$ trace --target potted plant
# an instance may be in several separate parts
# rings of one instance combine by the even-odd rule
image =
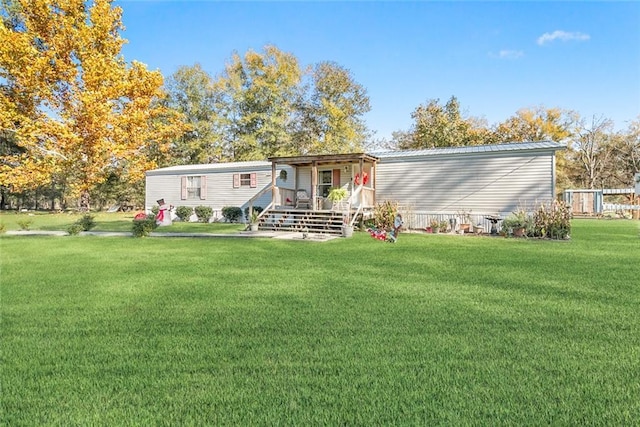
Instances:
[[[440,232],[445,233],[447,232],[449,224],[447,221],[444,220],[439,223],[439,228]]]
[[[527,213],[523,210],[519,210],[514,212],[503,220],[502,228],[506,235],[511,234],[515,237],[521,237],[525,236],[528,222],[529,221]]]
[[[346,198],[347,194],[347,190],[343,188],[335,187],[337,188],[331,188],[328,194],[327,199],[332,202],[332,209],[336,210],[340,207],[340,203]]]
[[[253,210],[249,217],[250,230],[253,231],[258,231],[259,225],[258,216],[259,218],[259,212],[255,210]]]
[[[472,230],[472,224],[471,217],[470,215],[471,211],[461,210],[463,211],[458,212],[458,214],[460,222],[459,230],[463,233],[470,233]]]
[[[437,234],[440,230],[440,223],[438,220],[434,219],[433,218],[430,222],[430,227],[432,232]]]
[[[344,215],[343,218],[342,233],[343,237],[352,237],[354,230],[354,226],[349,223],[349,219],[347,215]]]

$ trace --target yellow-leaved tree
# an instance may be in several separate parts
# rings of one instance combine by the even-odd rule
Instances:
[[[162,77],[159,71],[148,71],[145,65],[137,62],[126,63],[120,51],[125,41],[121,36],[121,8],[112,6],[112,0],[95,0],[90,3],[83,0],[3,0],[0,27],[0,128],[4,136],[10,135],[14,150],[4,155],[0,165],[0,184],[14,191],[28,190],[56,181],[64,187],[69,197],[79,197],[81,209],[89,210],[89,192],[110,174],[116,173],[127,180],[134,181],[143,177],[144,171],[155,166],[154,157],[168,149],[168,142],[184,130],[174,114],[163,106]]]

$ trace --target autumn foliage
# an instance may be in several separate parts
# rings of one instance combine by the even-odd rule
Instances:
[[[137,62],[127,64],[120,51],[125,41],[121,36],[121,8],[113,7],[110,0],[96,0],[90,5],[80,0],[16,0],[6,3],[0,30],[0,131],[14,143],[13,150],[3,156],[0,166],[0,184],[14,191],[22,191],[55,182],[65,187],[69,196],[81,196],[84,208],[88,208],[88,192],[113,172],[132,180],[142,177],[144,171],[155,166],[152,154],[166,151],[170,140],[183,129],[174,116],[161,105],[163,78],[159,71],[148,71],[145,65]]]

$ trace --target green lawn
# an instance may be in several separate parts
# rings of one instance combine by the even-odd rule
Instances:
[[[395,245],[374,240],[364,233],[323,243],[266,239],[208,239],[69,236],[65,237],[0,236],[1,266],[1,425],[10,425],[442,425],[636,425],[640,417],[640,244],[638,221],[575,220],[571,240],[562,242],[463,236],[403,234]]]
[[[29,230],[60,231],[66,231],[70,225],[82,218],[83,214],[73,213],[30,212],[26,213],[2,212],[0,216],[0,222],[4,227],[5,231],[23,229],[21,223],[28,223]],[[233,233],[244,229],[247,225],[243,224],[213,223],[211,224],[174,222],[171,226],[158,227],[155,232],[168,232],[213,233]],[[98,212],[92,214],[97,226],[90,231],[131,232],[133,219],[137,212],[115,213]]]

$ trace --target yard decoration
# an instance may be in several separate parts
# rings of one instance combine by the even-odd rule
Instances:
[[[157,201],[159,207],[159,211],[155,218],[158,225],[163,226],[170,225],[172,224],[171,215],[167,212],[173,207],[166,204],[163,198]]]
[[[360,185],[360,182],[362,178],[362,184],[365,185],[368,183],[368,174],[365,172],[363,172],[362,175],[359,173],[358,172],[355,176],[354,182],[356,185]]]
[[[371,236],[372,237],[378,240],[385,241],[387,237],[386,234],[386,230],[382,229],[378,229],[375,227],[371,227],[367,229],[367,230]]]
[[[368,228],[367,230],[373,238],[378,240],[385,241],[392,243],[396,243],[400,230],[403,224],[403,220],[401,214],[398,213],[395,218],[392,230],[388,232],[384,229],[379,229],[375,227]]]

